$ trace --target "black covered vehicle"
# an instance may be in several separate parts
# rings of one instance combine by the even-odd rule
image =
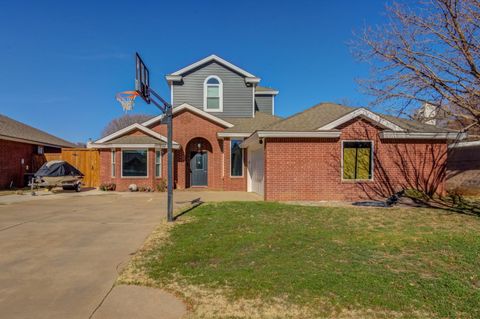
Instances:
[[[46,162],[34,175],[33,186],[46,187],[50,189],[54,187],[61,186],[65,190],[74,190],[78,192],[81,190],[81,185],[84,174],[77,169],[66,161],[58,160]]]

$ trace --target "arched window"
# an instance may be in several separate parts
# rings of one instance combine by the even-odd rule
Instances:
[[[204,85],[204,110],[211,112],[223,112],[223,84],[221,80],[218,76],[210,76],[205,79]]]

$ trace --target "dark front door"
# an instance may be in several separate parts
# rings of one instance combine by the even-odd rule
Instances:
[[[208,166],[208,152],[192,152],[190,162],[190,186],[207,186]]]

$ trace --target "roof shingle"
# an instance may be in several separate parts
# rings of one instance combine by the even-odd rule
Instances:
[[[264,129],[270,131],[313,131],[344,116],[359,108],[350,107],[333,103],[320,103],[310,108],[275,123]],[[449,130],[421,123],[420,122],[377,113],[381,117],[399,126],[407,131],[416,132],[449,132]]]
[[[0,138],[3,136],[8,138],[14,138],[23,140],[36,144],[61,147],[76,147],[76,145],[72,143],[35,128],[10,118],[4,115],[0,114]]]
[[[151,136],[143,135],[125,135],[115,139],[105,142],[105,144],[134,144],[132,145],[139,144],[151,144],[166,145],[165,142]]]
[[[252,133],[257,130],[261,130],[281,120],[281,118],[276,116],[261,112],[256,112],[255,117],[251,118],[222,118],[226,121],[234,125],[233,127],[227,129],[223,132],[230,133]]]

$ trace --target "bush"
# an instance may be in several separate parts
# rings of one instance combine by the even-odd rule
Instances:
[[[140,186],[138,189],[139,192],[151,192],[153,191],[152,188],[151,188],[147,186]]]
[[[156,184],[157,191],[161,192],[165,192],[167,188],[167,183],[165,179],[161,179],[157,185]]]
[[[116,188],[116,184],[114,183],[104,183],[99,186],[99,188],[100,190],[105,191],[115,191]]]

